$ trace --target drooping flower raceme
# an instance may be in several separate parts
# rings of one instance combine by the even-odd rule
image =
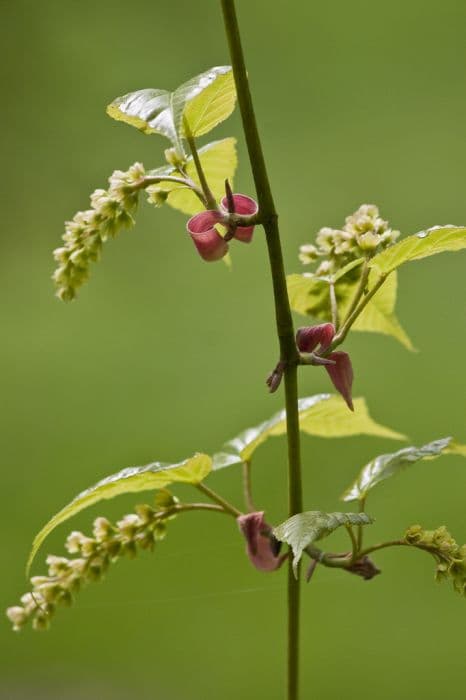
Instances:
[[[64,245],[54,251],[54,257],[59,266],[52,276],[57,288],[57,296],[64,301],[69,301],[75,298],[77,289],[89,279],[89,270],[90,262],[98,261],[103,243],[109,238],[113,237],[123,228],[130,226],[134,223],[132,215],[137,205],[139,191],[138,186],[145,173],[143,165],[135,162],[127,171],[115,171],[109,179],[109,190],[98,189],[91,196],[91,209],[77,212],[73,219],[65,224]]]
[[[343,397],[349,408],[353,411],[352,393],[353,373],[351,361],[348,353],[341,351],[335,351],[327,353],[335,334],[335,329],[332,323],[326,323],[315,326],[305,327],[298,329],[296,336],[296,342],[300,352],[313,354],[311,364],[319,365],[323,365],[328,373],[335,387]]]

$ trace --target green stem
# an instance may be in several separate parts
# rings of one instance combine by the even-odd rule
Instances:
[[[221,506],[225,512],[235,517],[235,518],[243,514],[237,509],[217,493],[208,487],[203,483],[199,483],[194,485],[212,500]]]
[[[340,330],[334,338],[328,352],[329,352],[342,343],[345,339],[352,325],[385,281],[388,275],[387,273],[381,275],[372,288],[362,299],[351,314],[347,316]],[[363,295],[363,286],[361,289],[360,297]]]
[[[339,322],[338,307],[336,296],[335,284],[332,281],[329,286],[330,298],[331,309],[332,321],[335,331],[338,331]]]
[[[359,556],[359,549],[357,539],[350,524],[346,528],[347,531],[351,540],[352,546],[352,552],[350,562],[351,565],[358,560]]]
[[[357,526],[357,547],[359,552],[362,548],[363,542],[363,531],[364,529],[362,524]],[[366,499],[364,496],[359,502],[358,512],[361,513],[365,512],[365,505]]]
[[[252,494],[251,471],[251,462],[246,460],[243,464],[243,488],[244,498],[245,504],[249,512],[255,512],[256,510],[253,499]]]
[[[272,278],[277,332],[280,348],[280,358],[284,365],[284,376],[287,428],[288,452],[288,474],[289,516],[302,512],[302,492],[297,377],[297,367],[299,356],[295,343],[294,330],[287,290],[285,273],[278,224],[278,218],[273,198],[258,130],[244,58],[234,0],[221,0],[225,25],[244,132],[259,205],[259,213],[265,232]],[[300,590],[299,580],[294,577],[290,558],[288,576],[288,700],[298,700],[299,626]]]
[[[192,190],[195,195],[200,199],[204,206],[206,206],[206,200],[202,191],[189,177],[180,177],[164,175],[165,176],[147,176],[141,179],[141,181],[135,185],[135,189],[144,189],[151,185],[166,182],[180,184]]]
[[[186,120],[184,120],[184,125],[186,137],[195,166],[207,208],[213,210],[217,209],[217,203],[209,187],[199,156],[196,145],[195,140],[190,131]]]

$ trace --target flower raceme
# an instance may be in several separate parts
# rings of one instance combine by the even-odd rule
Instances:
[[[227,240],[217,231],[216,226],[224,221],[224,217],[229,213],[250,216],[256,215],[259,206],[252,198],[241,194],[232,195],[234,207],[234,212],[229,211],[227,196],[222,201],[219,210],[210,210],[204,211],[190,218],[187,224],[187,230],[199,254],[205,261],[210,262],[223,258],[227,253],[229,248]],[[251,242],[255,225],[247,226],[234,225],[232,238],[245,243]]]
[[[312,355],[311,364],[319,365],[323,365],[328,373],[333,384],[339,393],[342,395],[350,410],[354,410],[351,392],[353,380],[353,373],[351,361],[348,353],[341,351],[336,351],[326,354],[330,346],[335,335],[335,329],[332,323],[327,323],[314,326],[299,328],[296,335],[296,341],[299,351],[305,353],[309,353]]]

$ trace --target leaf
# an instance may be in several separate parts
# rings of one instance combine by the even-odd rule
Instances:
[[[225,178],[232,184],[237,165],[236,138],[227,138],[208,144],[199,150],[199,155],[206,178],[213,195],[218,201],[225,195]],[[203,205],[192,191],[178,186],[172,189],[167,200],[168,204],[186,214],[194,214],[204,210]],[[186,165],[187,175],[198,185],[200,185],[196,169],[192,157],[188,157]]]
[[[128,124],[135,127],[146,134],[160,134],[168,138],[177,148],[183,152],[179,136],[175,127],[171,103],[172,94],[165,90],[148,88],[129,93],[117,98],[107,106],[107,114],[114,119]]]
[[[161,134],[170,140],[180,154],[184,155],[182,139],[185,135],[182,119],[186,119],[193,137],[205,134],[230,115],[234,108],[236,97],[231,66],[220,66],[211,69],[199,75],[182,85],[173,92],[165,90],[148,88],[132,92],[116,98],[107,108],[107,114],[114,119],[125,122],[147,134]]]
[[[300,428],[302,432],[321,437],[343,437],[361,434],[378,436],[390,439],[404,440],[404,436],[390,429],[378,424],[369,416],[366,404],[363,398],[354,399],[354,412],[349,412],[343,399],[339,396],[327,394],[319,394],[300,399],[298,405],[300,420]],[[286,413],[283,409],[266,421],[255,427],[247,429],[235,438],[224,445],[223,450],[213,456],[213,471],[229,466],[250,460],[256,449],[270,437],[286,434]]]
[[[193,78],[178,88],[173,95],[172,103],[175,126],[180,134],[186,137],[184,122],[188,125],[189,131],[192,136],[196,137],[206,134],[221,122],[230,116],[234,109],[236,100],[236,92],[232,68],[228,66],[219,66],[211,69]]]
[[[46,538],[57,526],[84,509],[104,499],[110,499],[123,494],[163,488],[173,482],[179,482],[196,484],[201,482],[210,472],[212,468],[212,459],[207,455],[199,453],[179,463],[171,464],[156,462],[147,465],[126,468],[101,480],[75,497],[72,501],[49,520],[34,539],[27,566],[28,572],[39,548]]]
[[[431,460],[445,453],[452,452],[449,448],[452,440],[451,436],[431,442],[421,447],[411,446],[390,454],[383,454],[370,461],[361,471],[357,479],[344,493],[341,498],[345,501],[364,500],[371,489],[381,482],[399,473],[410,465],[422,460]]]
[[[300,427],[302,431],[310,435],[328,438],[353,436],[362,434],[397,440],[405,440],[406,436],[377,423],[369,415],[365,399],[361,397],[354,399],[354,412],[348,411],[345,401],[340,396],[330,395],[327,401],[305,409],[300,414]],[[281,433],[276,428],[273,434],[277,435],[286,432],[286,425],[280,426]]]
[[[297,566],[301,558],[304,549],[312,543],[326,537],[339,527],[343,525],[363,525],[372,523],[373,519],[365,513],[343,513],[339,512],[327,513],[320,511],[309,511],[292,516],[272,530],[274,535],[279,541],[285,542],[291,546],[294,555],[293,564],[295,575],[297,574]]]
[[[466,457],[466,445],[460,444],[453,440],[449,443],[449,444],[445,451],[448,454],[455,454]]]
[[[397,290],[397,273],[393,272],[386,280],[353,324],[352,329],[359,331],[376,332],[391,336],[395,338],[409,350],[414,351],[415,349],[410,339],[399,322],[394,312],[396,302]],[[375,272],[371,271],[368,283],[368,289],[370,290],[374,284],[377,276]],[[350,296],[346,305],[342,303],[341,310],[342,317],[346,313],[346,309],[351,298]]]
[[[359,258],[350,262],[346,265],[333,274],[330,279],[335,283],[339,280],[349,272],[359,266],[364,262],[364,258]]]
[[[424,258],[438,253],[458,251],[466,247],[466,227],[450,226],[436,226],[403,239],[394,245],[387,248],[372,259],[371,264],[379,273],[388,274],[403,264],[407,262]]]
[[[290,305],[293,310],[304,315],[310,315],[323,320],[330,320],[331,316],[329,285],[327,281],[314,275],[313,273],[304,273],[302,274],[292,274],[287,276],[287,286]]]

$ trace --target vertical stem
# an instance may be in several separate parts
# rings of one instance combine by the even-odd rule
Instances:
[[[302,511],[302,492],[297,380],[297,366],[299,359],[294,337],[294,330],[287,290],[285,273],[278,224],[278,220],[261,144],[250,91],[235,8],[234,0],[221,0],[222,8],[243,125],[259,206],[259,210],[266,237],[273,287],[277,333],[280,347],[280,358],[284,365],[284,375],[287,427],[288,455],[288,478],[289,510],[290,516]],[[300,591],[299,580],[294,577],[290,559],[288,575],[288,671],[287,696],[288,700],[298,700],[299,626]]]

